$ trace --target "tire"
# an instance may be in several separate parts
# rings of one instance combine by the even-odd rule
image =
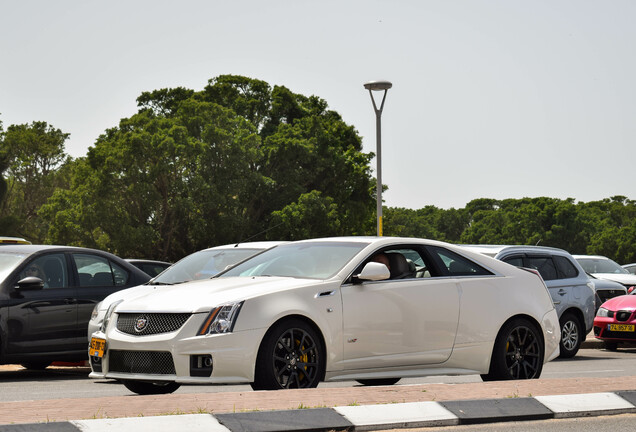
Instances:
[[[561,329],[560,352],[559,358],[570,358],[575,356],[581,346],[583,338],[583,330],[579,320],[574,314],[568,312],[563,315],[560,320]]]
[[[362,379],[356,380],[356,381],[364,386],[388,386],[396,384],[401,379],[399,378],[384,378],[382,379]]]
[[[250,384],[254,390],[273,390],[293,388],[315,388],[323,377],[325,366],[325,351],[322,345],[319,335],[315,329],[304,321],[296,319],[289,319],[275,324],[267,333],[260,346],[255,368],[255,382]]]
[[[604,341],[604,348],[609,351],[617,351],[618,347],[618,343],[616,342],[614,342]]]
[[[545,350],[542,336],[538,326],[525,318],[515,318],[505,324],[501,329],[495,341],[488,374],[482,375],[483,381],[522,379],[538,379],[542,370]]]
[[[177,390],[180,386],[180,384],[175,382],[155,382],[145,381],[123,380],[122,382],[128,390],[129,390],[140,395],[146,395],[167,394],[172,393]]]
[[[51,363],[46,361],[42,362],[34,361],[29,361],[31,362],[27,362],[21,363],[21,366],[29,370],[43,370],[47,368]]]

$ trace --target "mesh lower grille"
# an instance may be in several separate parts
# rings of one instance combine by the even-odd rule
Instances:
[[[636,340],[636,332],[620,332],[605,330],[602,334],[603,338],[631,340]]]
[[[171,314],[165,313],[122,313],[118,315],[117,324],[117,329],[122,332],[127,334],[140,336],[167,333],[175,331],[182,327],[191,315],[188,313],[175,313]]]
[[[131,351],[111,350],[109,353],[109,371],[114,372],[165,375],[176,375],[174,363],[171,354],[168,352],[144,351]]]

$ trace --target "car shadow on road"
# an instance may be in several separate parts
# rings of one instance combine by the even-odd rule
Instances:
[[[90,368],[84,367],[50,367],[42,370],[27,370],[29,369],[4,370],[0,371],[0,383],[13,382],[22,382],[48,380],[50,381],[59,380],[87,379],[90,372]]]

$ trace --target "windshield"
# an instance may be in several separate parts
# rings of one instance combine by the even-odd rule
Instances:
[[[221,249],[203,250],[187,256],[173,265],[150,282],[154,284],[175,284],[195,280],[209,278],[231,266],[245,259],[262,251],[262,249],[236,248],[230,249]]]
[[[615,262],[609,259],[605,258],[578,258],[577,260],[579,263],[587,273],[607,273],[626,274],[630,273],[625,269]]]
[[[321,279],[326,279],[332,276],[342,269],[353,257],[368,245],[367,243],[353,242],[308,242],[304,243],[294,243],[276,247],[241,264],[220,275],[219,277],[240,276],[276,276]]]
[[[5,280],[8,276],[28,254],[1,253],[0,254],[0,281]]]

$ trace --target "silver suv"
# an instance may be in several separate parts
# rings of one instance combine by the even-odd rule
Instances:
[[[516,266],[535,269],[541,274],[552,297],[560,321],[561,329],[560,357],[565,358],[573,357],[577,353],[582,342],[592,329],[595,312],[595,292],[593,283],[578,262],[565,250],[555,248],[536,246],[467,245],[463,246],[469,249],[487,255]]]

